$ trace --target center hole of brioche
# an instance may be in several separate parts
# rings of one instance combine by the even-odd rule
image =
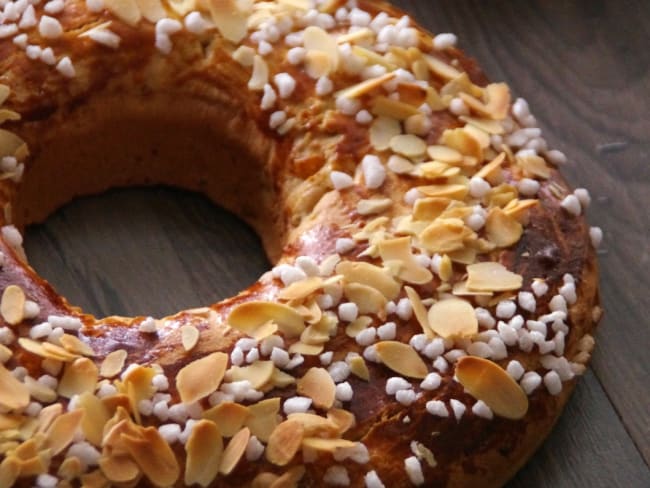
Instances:
[[[254,282],[270,266],[258,236],[243,220],[213,204],[205,197],[197,193],[163,187],[113,189],[101,195],[75,199],[49,216],[42,224],[28,226],[25,237],[25,248],[31,265],[71,303],[98,317],[113,315],[147,315],[162,317],[186,308],[204,306],[234,295]]]

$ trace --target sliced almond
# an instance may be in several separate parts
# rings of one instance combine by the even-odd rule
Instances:
[[[258,360],[248,366],[238,367],[240,366],[233,366],[228,371],[226,377],[229,382],[242,381],[249,381],[252,388],[259,389],[269,382],[273,373],[274,365],[273,361],[260,361]]]
[[[390,147],[393,152],[409,158],[418,158],[424,156],[427,150],[427,145],[423,139],[417,136],[410,134],[406,134],[402,135],[398,135],[393,137],[390,142]]]
[[[276,397],[263,400],[255,404],[248,406],[249,411],[251,415],[246,421],[246,425],[250,430],[253,435],[263,442],[268,442],[271,434],[278,424],[278,415],[280,408],[280,397]]]
[[[489,134],[494,135],[500,135],[505,133],[505,130],[501,122],[496,120],[466,116],[460,116],[459,118],[463,121]]]
[[[447,253],[458,250],[463,248],[465,242],[473,233],[464,223],[461,219],[453,218],[446,219],[439,218],[424,229],[419,236],[419,240],[422,246],[428,251],[432,253]]]
[[[149,427],[145,428],[140,428],[140,436],[136,437],[129,434],[123,434],[121,438],[127,450],[133,459],[138,465],[146,477],[156,486],[174,486],[180,475],[180,467],[171,446],[165,441],[155,427]]]
[[[125,483],[132,482],[138,478],[141,474],[140,469],[130,456],[124,454],[118,455],[111,453],[111,455],[102,456],[99,460],[99,465],[101,472],[105,477],[97,486],[103,488],[108,485],[107,480],[117,483]],[[84,480],[84,487],[86,487],[86,481]]]
[[[119,19],[130,26],[135,27],[141,19],[142,17],[140,10],[135,0],[105,0],[104,4],[107,10],[108,10]]]
[[[79,356],[78,354],[70,352],[58,345],[47,342],[40,343],[45,358],[67,362],[75,361]]]
[[[79,396],[76,403],[78,408],[82,409],[85,413],[81,423],[82,430],[86,439],[97,447],[101,447],[102,443],[104,427],[110,418],[110,414],[107,407],[91,392],[86,392]]]
[[[304,428],[302,423],[297,420],[286,420],[277,426],[273,431],[269,439],[266,451],[266,457],[269,462],[279,466],[286,466],[294,457],[301,446],[304,435]]]
[[[56,392],[52,389],[43,384],[28,376],[24,380],[24,385],[28,388],[31,397],[40,402],[48,404],[56,401],[58,396]]]
[[[345,98],[352,99],[361,97],[366,94],[379,87],[385,83],[395,78],[396,74],[395,72],[390,72],[378,77],[368,79],[347,88],[336,93],[335,96]]]
[[[259,91],[263,90],[265,85],[269,82],[269,69],[268,65],[264,59],[260,55],[255,55],[253,62],[253,69],[251,77],[248,83],[248,89],[252,91]]]
[[[509,202],[503,209],[504,213],[522,223],[526,220],[527,214],[530,209],[535,206],[539,205],[539,201],[535,199],[527,199],[523,200],[515,199]]]
[[[439,217],[449,206],[452,200],[448,198],[438,197],[426,197],[417,199],[413,208],[413,219],[420,221],[432,221]]]
[[[349,337],[355,338],[358,334],[360,332],[368,327],[372,323],[372,319],[368,316],[362,315],[350,323],[346,328],[346,335]]]
[[[498,181],[501,170],[501,166],[506,160],[506,154],[503,152],[496,157],[491,161],[480,169],[475,175],[476,177],[480,177],[492,182]]]
[[[381,341],[376,344],[376,351],[383,364],[392,370],[402,375],[407,377],[420,379],[426,377],[428,370],[427,366],[419,355],[410,345],[395,341]]]
[[[111,378],[121,373],[128,355],[127,351],[123,349],[119,349],[108,354],[103,361],[100,367],[100,375],[105,378]]]
[[[419,295],[413,288],[406,286],[405,290],[410,302],[417,320],[421,327],[424,333],[426,334],[428,338],[433,338],[434,336],[433,332],[429,323],[427,311]]]
[[[278,295],[280,299],[287,300],[302,300],[319,290],[324,286],[324,282],[322,278],[316,276],[312,276],[293,283],[280,291]]]
[[[383,56],[372,50],[365,48],[361,46],[355,45],[352,49],[353,54],[361,58],[363,58],[367,61],[367,65],[378,65],[382,66],[388,70],[386,71],[394,71],[398,67],[391,63]]]
[[[82,341],[78,337],[68,334],[64,334],[59,340],[62,346],[68,351],[75,354],[91,357],[95,357],[95,353],[90,345]]]
[[[250,415],[249,409],[242,405],[232,402],[223,402],[210,409],[203,412],[203,418],[214,422],[222,436],[227,437],[232,437],[242,429]]]
[[[316,451],[333,453],[340,449],[350,449],[356,447],[357,443],[346,439],[311,437],[305,437],[302,442],[302,446]]]
[[[324,344],[309,344],[302,342],[296,342],[289,347],[289,352],[292,354],[300,354],[304,356],[315,356],[319,355],[323,352],[324,348]]]
[[[242,45],[235,50],[232,55],[233,59],[241,65],[245,67],[253,67],[256,51],[249,46]]]
[[[381,241],[378,245],[378,250],[381,257],[384,262],[394,260],[400,262],[401,264],[398,276],[402,281],[419,285],[427,283],[432,280],[432,273],[427,269],[421,266],[412,253],[411,241],[410,237],[397,238]]]
[[[227,476],[233,471],[243,456],[249,441],[251,433],[248,428],[244,427],[236,434],[230,440],[223,452],[219,466],[218,472]]]
[[[429,310],[428,315],[429,324],[434,332],[444,338],[466,338],[471,337],[478,333],[478,323],[474,309],[470,303],[464,300],[455,298],[451,298],[436,302]]]
[[[160,20],[166,17],[167,15],[166,11],[163,6],[160,0],[135,0],[137,5],[141,12],[143,17],[151,23],[155,23]]]
[[[13,133],[3,129],[0,129],[0,157],[9,156],[15,156],[17,157],[19,153],[26,153],[26,145],[24,141],[19,137]]]
[[[477,159],[479,161],[483,161],[483,150],[480,141],[469,132],[463,128],[456,128],[454,129],[446,129],[441,136],[440,142],[444,145],[456,150],[466,156],[470,156]]]
[[[5,457],[0,465],[0,486],[10,487],[14,485],[18,478],[21,472],[21,462],[18,458],[14,457]]]
[[[419,192],[428,197],[432,197],[447,198],[457,200],[463,200],[469,192],[468,186],[464,184],[454,183],[448,183],[446,184],[440,184],[416,187]]]
[[[497,120],[503,120],[508,114],[510,106],[510,91],[508,87],[505,83],[494,83],[487,86],[484,90],[484,97],[486,101],[482,101],[467,93],[458,94],[469,108],[481,116]]]
[[[223,443],[222,436],[219,429],[214,423],[207,420],[200,420],[193,426],[192,431],[185,445],[186,455],[187,453],[184,479],[185,485],[190,486],[194,484],[198,484],[204,487],[209,486],[216,477],[218,473],[223,451]]]
[[[76,395],[79,395],[86,392],[93,392],[98,380],[98,369],[94,362],[86,358],[78,358],[73,362],[66,365],[63,375],[58,386],[58,393],[65,398],[71,398]]]
[[[411,161],[401,156],[395,154],[390,156],[387,165],[389,169],[393,172],[397,174],[408,174],[414,171],[415,167]]]
[[[516,219],[510,216],[497,207],[491,209],[486,220],[485,227],[487,238],[498,247],[508,247],[518,242],[523,234],[523,227]]]
[[[200,336],[200,332],[195,326],[191,325],[183,325],[180,329],[181,335],[181,339],[183,347],[185,351],[191,351],[198,343]]]
[[[515,420],[523,418],[527,414],[529,404],[527,395],[513,378],[496,363],[482,358],[471,356],[467,356],[459,359],[455,370],[456,376],[465,389],[476,398],[488,405],[496,415]]]
[[[308,55],[307,58],[309,61],[311,53],[320,53],[326,56],[330,67],[328,73],[334,72],[338,69],[339,61],[339,57],[338,44],[335,38],[322,28],[315,26],[309,26],[304,30],[303,43]]]
[[[350,367],[350,371],[356,376],[366,381],[369,381],[370,373],[366,363],[362,356],[356,356],[347,361]]]
[[[392,99],[382,95],[374,97],[371,103],[371,112],[377,116],[382,116],[403,121],[414,115],[417,115],[421,113],[417,108],[409,104]]]
[[[462,73],[448,64],[434,57],[429,55],[425,55],[424,59],[432,73],[441,78],[447,80],[451,80],[461,76]]]
[[[385,315],[385,308],[387,301],[383,294],[376,289],[372,287],[358,283],[349,283],[344,286],[344,295],[349,301],[356,304],[358,308],[358,312],[362,314],[366,314]]]
[[[11,90],[8,85],[0,84],[0,107],[6,101],[9,96],[11,92]]]
[[[536,177],[544,179],[550,178],[551,174],[551,169],[543,158],[534,154],[528,154],[524,156],[516,156],[515,159],[518,166],[523,169],[525,177]]]
[[[474,291],[507,291],[520,289],[523,283],[522,276],[507,270],[502,264],[494,262],[482,262],[467,266],[468,279],[467,282],[467,289]]]
[[[346,410],[338,408],[332,408],[327,413],[327,417],[335,426],[336,424],[339,434],[341,435],[348,431],[356,425],[356,420],[354,414]]]
[[[296,383],[296,379],[290,374],[284,372],[276,367],[275,367],[269,383],[266,385],[265,389],[280,388],[285,388]]]
[[[83,471],[84,466],[82,464],[79,458],[73,456],[64,459],[59,467],[57,471],[57,475],[61,478],[65,480],[70,481],[74,479],[79,478]]]
[[[55,456],[64,450],[72,441],[81,425],[84,414],[83,410],[74,410],[59,416],[54,420],[45,433],[45,446],[50,449],[52,456]]]
[[[212,18],[212,20],[222,36],[227,40],[238,45],[246,36],[248,31],[247,25],[249,13],[248,9],[243,9],[240,7],[250,5],[245,2],[239,2],[235,0],[209,0],[208,5]]]
[[[343,261],[336,266],[336,273],[344,276],[345,281],[349,283],[360,283],[374,288],[381,292],[388,300],[392,300],[396,298],[400,290],[400,285],[391,277],[387,271],[377,266],[363,262],[359,262]]]
[[[357,211],[360,215],[364,216],[373,215],[377,214],[382,213],[391,208],[393,204],[393,200],[388,198],[379,198],[375,199],[367,199],[359,200],[357,207]]]
[[[192,403],[201,399],[216,391],[219,387],[223,378],[228,361],[228,355],[221,352],[216,352],[194,361],[182,368],[179,372],[176,378],[176,384],[182,403]]]
[[[321,408],[327,409],[331,408],[334,402],[336,393],[336,387],[332,378],[325,368],[311,367],[303,377],[298,380],[297,385],[297,392],[312,399],[314,406]]]
[[[16,285],[9,285],[4,289],[0,303],[0,313],[5,321],[10,325],[16,325],[23,321],[24,317],[24,307],[26,298],[23,289]]]
[[[288,415],[288,420],[294,420],[300,422],[304,429],[304,436],[330,436],[338,434],[338,426],[327,418],[317,415],[309,413],[293,413]]]
[[[227,319],[227,323],[234,328],[253,336],[259,328],[271,321],[277,324],[280,331],[288,337],[296,337],[300,335],[304,329],[305,325],[303,317],[291,307],[278,303],[271,302],[251,301],[236,306],[230,313]]]
[[[0,365],[0,406],[9,410],[18,410],[24,408],[29,404],[30,398],[29,391],[27,387],[13,376],[4,366]]]
[[[390,117],[381,116],[374,119],[371,125],[369,133],[370,141],[371,146],[378,151],[382,151],[389,148],[391,139],[401,133],[401,125],[397,119]]]
[[[129,405],[138,423],[141,423],[139,406],[141,401],[147,399],[151,398],[156,391],[152,384],[152,380],[157,372],[151,367],[138,366],[130,369],[124,378],[123,386],[120,393],[125,393],[129,399]]]

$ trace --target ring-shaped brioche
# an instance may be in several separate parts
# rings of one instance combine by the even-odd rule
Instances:
[[[594,241],[600,236],[581,216],[590,199],[585,190],[570,191],[556,169],[565,156],[548,148],[524,99],[514,100],[504,83],[489,83],[477,66],[454,47],[454,35],[430,35],[396,9],[382,2],[333,0],[185,0],[56,0],[38,3],[17,1],[0,6],[0,130],[2,237],[0,360],[0,478],[2,486],[179,486],[196,483],[202,486],[498,486],[510,478],[540,444],[557,418],[593,347],[591,332],[599,317]],[[124,185],[167,184],[201,192],[252,224],[276,266],[251,287],[226,301],[160,319],[113,317],[97,319],[70,305],[27,265],[17,228],[39,221],[73,197]]]

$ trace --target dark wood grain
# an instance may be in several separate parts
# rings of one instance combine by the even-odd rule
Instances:
[[[594,199],[588,218],[606,232],[601,258],[603,302],[607,313],[598,331],[592,371],[580,383],[556,429],[528,465],[510,482],[510,487],[650,486],[650,364],[647,360],[650,338],[647,313],[650,309],[650,109],[650,4],[645,0],[529,1],[404,0],[397,2],[433,31],[458,33],[461,47],[475,57],[493,80],[508,80],[516,94],[527,98],[550,144],[568,153],[571,162],[564,170],[572,184],[589,188]],[[25,245],[32,264],[72,302],[99,316],[114,314],[160,316],[230,296],[253,281],[269,267],[257,238],[242,222],[208,203],[203,197],[169,189],[123,190],[71,203],[42,225],[29,228]]]

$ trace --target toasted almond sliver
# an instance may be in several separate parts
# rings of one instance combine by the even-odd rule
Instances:
[[[438,197],[426,197],[417,199],[413,207],[413,220],[424,221],[432,221],[439,217],[449,206],[452,200],[448,198]]]
[[[64,334],[60,339],[60,343],[66,350],[72,353],[86,356],[90,357],[94,357],[95,353],[90,345],[82,341],[77,337],[69,334]]]
[[[28,405],[30,400],[29,390],[25,385],[14,377],[4,366],[0,365],[0,406],[10,410],[22,409]]]
[[[99,460],[99,466],[101,469],[101,473],[110,481],[117,483],[126,483],[131,482],[137,478],[141,473],[137,463],[134,462],[131,457],[125,454],[117,455],[114,454],[109,456],[102,456]],[[96,485],[102,487],[106,486],[106,482]],[[87,486],[85,480],[83,487]]]
[[[504,134],[505,130],[501,122],[495,120],[482,118],[478,118],[467,116],[460,116],[459,118],[463,121],[476,127],[489,134],[498,135]]]
[[[506,158],[506,153],[502,152],[490,162],[486,165],[481,168],[475,175],[476,177],[480,177],[485,179],[489,181],[493,181],[496,177],[498,171],[500,171],[500,166],[505,162]]]
[[[298,380],[297,385],[297,392],[312,399],[314,406],[321,408],[327,409],[331,408],[335,400],[336,388],[333,380],[328,371],[323,368],[315,367],[311,367],[303,377]]]
[[[378,245],[379,254],[384,262],[394,260],[400,261],[401,266],[397,276],[402,280],[409,283],[418,284],[425,284],[432,280],[432,273],[428,270],[420,265],[412,253],[410,237],[404,237],[381,241]]]
[[[427,335],[428,338],[433,338],[434,334],[429,323],[427,311],[419,295],[413,288],[406,286],[405,290],[411,304],[414,313],[418,322],[422,328],[423,332]]]
[[[478,332],[478,323],[474,309],[470,303],[464,300],[455,298],[437,301],[429,310],[428,315],[429,324],[434,332],[444,338],[457,338],[471,337]]]
[[[467,288],[467,281],[462,281],[454,284],[452,291],[453,294],[457,296],[485,296],[489,297],[493,295],[493,292],[479,291],[472,291]]]
[[[128,354],[126,350],[122,349],[118,349],[108,354],[103,361],[100,367],[100,375],[105,378],[111,378],[117,375],[123,370],[125,362],[127,358]]]
[[[146,367],[139,365],[134,368],[131,368],[125,376],[123,382],[123,387],[120,393],[126,393],[129,400],[130,407],[138,423],[140,423],[140,411],[139,406],[141,401],[150,398],[156,391],[152,384],[152,380],[157,372],[151,367]]]
[[[453,129],[446,129],[443,133],[440,140],[441,143],[456,150],[466,156],[470,156],[475,158],[479,161],[483,161],[483,151],[479,140],[463,128],[457,128]]]
[[[389,72],[381,76],[365,80],[357,84],[340,91],[335,94],[336,97],[349,98],[349,99],[358,98],[370,92],[374,89],[391,80],[396,76],[396,72]]]
[[[26,145],[24,141],[19,137],[13,133],[3,129],[0,129],[0,157],[9,156],[16,156]]]
[[[352,374],[366,381],[369,381],[370,373],[366,363],[362,356],[355,356],[348,361]]]
[[[399,122],[396,118],[381,116],[374,119],[371,125],[369,134],[371,146],[378,151],[382,151],[388,149],[390,146],[390,140],[401,133],[401,127]]]
[[[498,207],[494,207],[490,211],[486,220],[485,227],[487,238],[498,247],[508,247],[518,242],[523,234],[523,227],[516,219],[510,216]]]
[[[371,103],[371,111],[374,115],[386,117],[403,121],[414,115],[417,115],[421,113],[417,108],[409,104],[395,100],[382,95],[374,97]]]
[[[201,399],[216,391],[219,387],[223,378],[228,360],[228,355],[221,352],[216,352],[190,363],[181,369],[176,378],[176,385],[182,402],[187,403],[192,403]]]
[[[185,351],[191,351],[198,343],[200,335],[199,330],[195,326],[191,325],[184,325],[180,328],[181,334],[181,339],[183,347]]]
[[[451,80],[456,78],[462,75],[462,73],[456,69],[440,60],[432,56],[426,55],[425,54],[424,58],[428,65],[430,70],[436,75],[442,78],[447,80]]]
[[[238,45],[246,36],[248,31],[247,24],[250,11],[240,10],[240,6],[246,5],[246,2],[238,2],[235,0],[211,0],[208,4],[212,18],[212,20],[222,36],[227,40],[232,42]]]
[[[302,423],[298,420],[286,420],[277,426],[274,430],[269,439],[266,451],[266,459],[277,466],[286,466],[295,456],[302,443],[304,435],[304,428]]]
[[[338,63],[339,52],[338,49],[338,45],[335,38],[322,28],[315,26],[310,26],[305,29],[303,39],[303,44],[306,50],[310,51],[314,50],[323,52],[325,53]]]
[[[544,179],[550,178],[551,174],[551,169],[543,158],[534,154],[530,154],[525,156],[516,156],[515,158],[517,165],[523,169],[525,176],[530,177],[538,177]]]
[[[513,420],[521,419],[527,413],[529,403],[526,394],[514,379],[496,363],[482,358],[471,356],[459,358],[455,371],[458,380],[469,393],[489,406],[495,414]]]
[[[302,342],[296,342],[289,347],[289,352],[292,354],[300,354],[304,356],[315,356],[319,355],[323,352],[324,348],[324,344],[309,344]]]
[[[57,392],[43,384],[28,376],[24,378],[24,383],[30,391],[30,396],[39,402],[48,404],[54,402],[57,398]]]
[[[323,287],[324,283],[323,279],[317,276],[313,276],[293,283],[280,291],[278,295],[280,299],[287,300],[301,300],[307,297]]]
[[[362,315],[350,323],[346,328],[346,335],[349,337],[355,338],[358,334],[360,332],[368,327],[372,323],[372,319],[370,317]]]
[[[98,369],[94,362],[87,358],[78,358],[73,362],[66,365],[63,375],[58,386],[58,392],[62,397],[71,398],[75,395],[79,395],[86,392],[93,392],[97,383],[98,377]]]
[[[357,443],[349,440],[334,438],[333,439],[314,437],[307,437],[303,439],[302,446],[316,451],[332,453],[339,449],[348,449],[356,447]]]
[[[160,20],[167,16],[166,12],[160,0],[135,0],[144,18],[150,22],[155,23]]]
[[[0,486],[4,486],[9,487],[13,486],[21,472],[21,461],[16,457],[5,457],[0,465]]]
[[[223,402],[210,409],[203,412],[203,418],[214,422],[222,436],[227,437],[231,437],[241,430],[251,413],[248,408],[240,404],[232,402]]]
[[[272,321],[277,324],[279,330],[289,337],[296,337],[300,335],[305,327],[304,319],[299,313],[289,306],[280,303],[257,301],[246,302],[235,307],[230,313],[227,319],[227,323],[234,328],[250,335],[255,334],[257,329],[264,326],[267,322]]]
[[[45,446],[50,449],[53,457],[61,452],[71,443],[81,424],[84,414],[84,410],[74,410],[59,416],[54,420],[45,433],[46,437]]]
[[[402,135],[398,135],[393,137],[390,142],[390,148],[396,153],[411,158],[417,158],[423,156],[426,152],[427,146],[424,140],[417,136],[410,134],[406,134]]]
[[[346,410],[338,408],[332,408],[327,413],[327,417],[335,426],[336,424],[340,436],[356,425],[356,420],[354,414]]]
[[[76,403],[78,408],[82,409],[85,413],[81,423],[81,427],[87,440],[97,447],[101,447],[102,443],[104,427],[111,417],[108,409],[92,392],[86,392],[79,396]]]
[[[288,415],[288,420],[292,420],[299,421],[303,426],[305,436],[318,436],[322,435],[327,436],[336,435],[338,432],[338,426],[329,419],[321,416],[309,413],[292,413]]]
[[[227,381],[231,382],[240,381],[249,381],[253,389],[260,389],[270,380],[273,373],[274,363],[271,361],[262,361],[258,360],[247,366],[240,367],[236,366],[231,367],[227,372],[226,377]]]
[[[129,434],[124,434],[120,437],[124,443],[127,450],[147,478],[156,486],[173,486],[180,476],[180,467],[171,446],[166,442],[155,427],[139,428],[139,438]]]
[[[347,299],[357,305],[359,314],[368,314],[385,315],[385,308],[387,301],[383,294],[374,288],[369,286],[358,283],[349,283],[344,286],[344,294]]]
[[[397,174],[408,174],[412,172],[415,167],[411,161],[401,156],[395,154],[390,156],[387,165],[390,170]]]
[[[269,78],[269,69],[268,65],[264,59],[260,55],[255,55],[253,63],[253,69],[251,77],[248,83],[249,90],[256,91],[261,91],[268,82]]]
[[[502,264],[494,262],[482,262],[469,265],[467,267],[468,278],[467,283],[467,288],[471,291],[507,291],[520,289],[523,283],[522,276],[507,270]]]
[[[200,420],[193,426],[192,431],[185,445],[187,456],[184,478],[185,485],[190,486],[196,483],[204,487],[209,485],[216,477],[218,473],[223,451],[223,442],[221,434],[218,428],[214,423],[207,420]]]
[[[70,362],[76,360],[79,356],[78,354],[70,352],[58,345],[47,342],[40,343],[45,358],[66,362]]]
[[[0,303],[0,313],[5,321],[10,325],[18,325],[24,318],[24,306],[26,298],[23,289],[16,285],[9,285],[4,289]]]
[[[434,197],[447,198],[457,200],[463,200],[469,192],[468,186],[460,183],[450,183],[446,184],[440,184],[417,187],[419,192],[428,197]]]
[[[246,425],[250,430],[253,435],[263,442],[268,442],[271,434],[278,424],[277,418],[280,407],[280,397],[275,397],[263,400],[255,404],[248,406],[251,416],[246,420]]]
[[[105,7],[119,19],[132,27],[135,27],[141,19],[141,12],[135,0],[105,0],[104,3]]]
[[[357,211],[361,216],[373,215],[377,214],[382,213],[392,207],[393,203],[392,199],[386,198],[378,198],[376,199],[363,199],[358,201],[357,207]]]
[[[0,105],[4,104],[11,92],[11,90],[8,85],[0,84]]]
[[[360,283],[374,288],[381,292],[388,300],[392,300],[396,298],[400,290],[400,286],[398,282],[393,279],[387,271],[377,266],[363,262],[342,261],[336,268],[337,274],[341,274],[348,283]]]
[[[235,468],[244,454],[251,435],[249,428],[243,427],[238,433],[233,436],[224,450],[221,459],[218,471],[225,476],[229,475]]]
[[[381,341],[376,344],[376,351],[383,364],[392,370],[404,376],[419,379],[426,377],[428,370],[427,366],[419,355],[410,345],[396,341]]]
[[[445,218],[438,218],[421,232],[419,236],[420,243],[424,248],[432,253],[447,253],[462,249],[467,238],[474,233],[468,228],[467,228],[462,220],[455,218],[443,219]]]

